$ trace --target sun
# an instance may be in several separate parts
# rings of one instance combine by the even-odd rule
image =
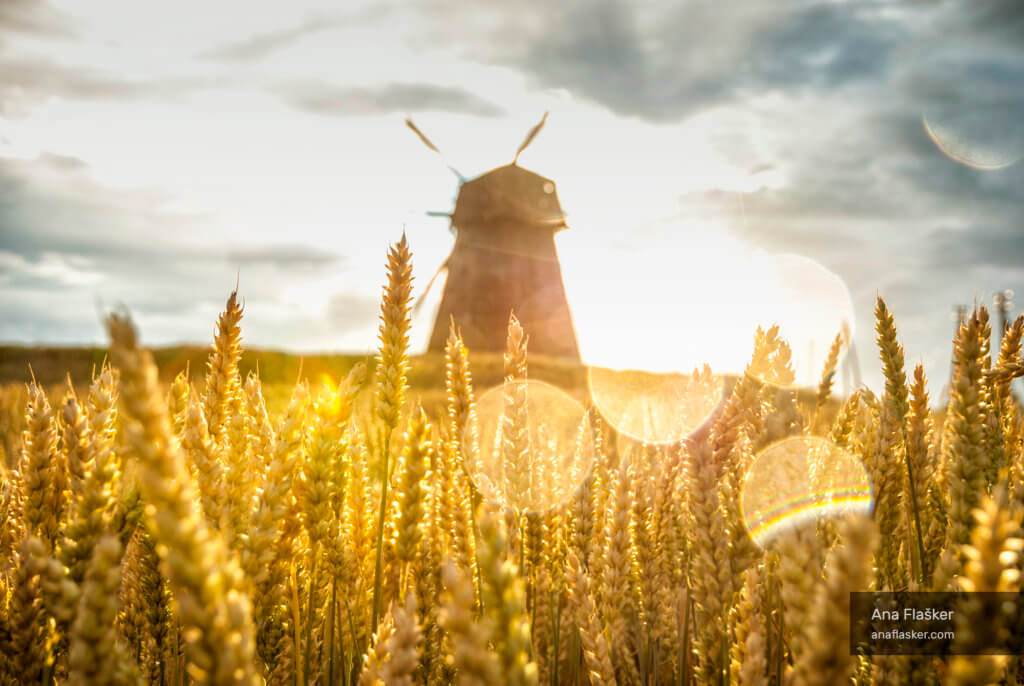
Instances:
[[[742,374],[749,361],[756,329],[776,325],[791,348],[796,384],[815,384],[833,339],[854,321],[852,296],[841,278],[810,258],[790,254],[774,255],[755,250],[732,237],[722,226],[699,231],[668,223],[644,240],[629,241],[621,252],[601,254],[588,251],[585,240],[571,241],[567,231],[559,249],[566,287],[584,364],[612,369],[687,373],[706,364],[717,374]]]

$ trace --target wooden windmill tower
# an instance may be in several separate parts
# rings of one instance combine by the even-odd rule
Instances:
[[[453,211],[449,215],[456,238],[454,248],[442,267],[448,274],[428,350],[443,352],[451,320],[460,330],[469,350],[501,351],[505,348],[509,315],[513,311],[528,334],[530,352],[579,361],[577,341],[565,292],[554,239],[556,233],[567,228],[554,183],[549,179],[517,166],[518,156],[534,139],[546,120],[546,116],[531,130],[510,164],[499,167],[461,184]],[[408,125],[434,152],[439,150],[408,120]]]

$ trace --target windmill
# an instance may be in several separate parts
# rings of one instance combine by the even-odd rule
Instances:
[[[437,273],[446,270],[448,274],[427,351],[443,351],[451,320],[461,331],[463,339],[470,350],[501,351],[505,348],[509,314],[513,311],[530,337],[530,352],[579,361],[576,337],[562,279],[554,238],[556,233],[567,228],[553,181],[517,165],[518,157],[539,133],[547,118],[546,112],[518,149],[512,162],[467,181],[456,172],[461,183],[453,212],[447,213],[456,238],[454,248]],[[409,119],[406,123],[433,152],[441,152]]]

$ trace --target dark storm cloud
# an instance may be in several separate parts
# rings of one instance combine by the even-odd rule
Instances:
[[[888,19],[861,16],[855,9],[833,3],[811,5],[781,16],[778,21],[755,33],[746,56],[750,63],[746,85],[764,88],[813,89],[831,89],[859,79],[876,78],[885,71],[894,47],[909,37],[909,32],[901,23]]]
[[[927,193],[918,190],[925,177],[957,167],[941,156],[924,134],[919,117],[894,110],[864,110],[845,115],[841,120],[817,122],[813,132],[808,130],[805,137],[778,136],[777,160],[754,167],[756,171],[783,172],[786,183],[744,192],[720,190],[687,194],[681,198],[682,206],[735,217],[734,229],[765,248],[787,250],[805,246],[845,253],[858,247],[846,240],[874,243],[893,224],[913,221],[930,212],[934,202]],[[752,171],[749,178],[758,178]]]
[[[1024,41],[1024,6],[1017,0],[987,0],[983,2],[963,2],[959,7],[954,22],[950,22],[949,28],[953,31],[961,30],[978,34],[988,40],[1006,40],[1012,42]]]
[[[727,106],[743,113],[734,123],[724,117],[709,144],[752,176],[778,180],[754,191],[718,191],[681,198],[688,209],[728,213],[732,230],[769,251],[797,252],[817,260],[843,277],[855,298],[862,365],[871,369],[871,311],[878,291],[888,298],[908,339],[908,358],[947,338],[950,307],[1008,286],[1024,292],[1023,162],[998,172],[981,172],[945,158],[923,129],[922,117],[965,117],[961,132],[968,139],[1002,126],[1024,132],[1024,9],[1021,0],[924,2],[788,0],[770,3],[705,0],[633,2],[626,0],[480,0],[470,12],[454,0],[424,0],[434,11],[410,39],[412,47],[520,71],[531,84],[558,89],[622,116],[663,124],[681,122],[714,106]],[[0,277],[0,338],[72,337],[69,310],[92,326],[95,294],[124,299],[132,310],[166,318],[168,337],[206,339],[210,317],[183,317],[199,308],[216,313],[240,266],[243,290],[254,303],[259,291],[279,300],[281,282],[306,270],[351,267],[334,255],[297,245],[197,250],[179,237],[181,227],[203,225],[204,217],[168,215],[146,196],[111,193],[88,182],[88,170],[79,160],[51,156],[29,163],[0,160]],[[298,110],[326,115],[367,115],[428,109],[498,117],[503,109],[475,95],[470,84],[377,83],[358,88],[312,83],[284,84],[273,93]],[[20,113],[46,97],[135,101],[176,96],[203,83],[135,82],[49,60],[0,55],[0,114]],[[205,55],[226,72],[280,53],[323,31],[341,29],[345,20],[299,18],[295,25],[228,44]],[[333,297],[320,327],[370,327],[378,311],[375,297],[350,294]],[[0,34],[54,32],[27,0],[0,0]],[[281,331],[296,315],[284,303],[268,320],[268,330]]]
[[[997,130],[1008,130],[1005,147],[1013,147],[1012,131],[1024,132],[1024,40],[988,41],[997,23],[1014,19],[1010,14],[971,10],[967,5],[905,6],[897,4],[792,2],[733,9],[717,3],[688,2],[679,9],[637,10],[637,6],[603,0],[598,5],[564,5],[557,20],[535,31],[525,43],[481,59],[518,64],[544,86],[563,88],[622,114],[657,122],[680,121],[713,105],[728,105],[758,113],[752,99],[769,95],[779,104],[769,118],[756,116],[757,133],[727,129],[713,144],[738,165],[783,179],[751,192],[714,191],[681,197],[684,211],[722,216],[737,234],[771,252],[793,252],[813,258],[839,275],[849,287],[858,315],[858,347],[870,349],[874,296],[881,291],[900,314],[909,343],[933,356],[947,354],[931,345],[945,336],[951,305],[986,299],[994,289],[1024,287],[1024,245],[1019,188],[1024,188],[1024,161],[998,172],[980,172],[946,158],[924,131],[922,116],[950,117],[964,123],[956,131],[970,141]]]
[[[937,228],[926,236],[927,256],[930,263],[938,268],[961,269],[968,264],[973,270],[993,267],[1014,269],[1024,273],[1024,227],[1017,221],[997,225],[975,226],[963,229]]]
[[[868,281],[868,274],[887,279],[883,271],[874,275],[876,265],[913,271],[919,278],[940,278],[943,271],[955,269],[962,277],[966,270],[984,266],[1015,267],[1024,265],[1024,233],[1018,189],[1024,185],[1024,165],[1020,164],[998,173],[983,173],[953,162],[929,147],[918,158],[914,153],[917,143],[902,147],[884,144],[887,136],[897,136],[904,126],[898,119],[882,122],[891,128],[868,130],[845,144],[837,143],[806,152],[802,162],[791,167],[788,185],[746,193],[716,192],[683,197],[683,203],[728,208],[734,215],[742,211],[742,221],[732,221],[734,231],[768,250],[803,252],[838,270],[851,282]],[[912,136],[922,136],[919,120]]]
[[[546,87],[562,88],[608,107],[619,114],[659,121],[673,120],[742,95],[777,90],[828,90],[856,81],[876,77],[886,70],[894,46],[907,37],[908,28],[894,19],[843,3],[778,3],[764,4],[691,2],[654,9],[642,18],[635,4],[619,0],[565,3],[546,24],[513,50],[497,48],[489,59],[519,66]]]
[[[630,91],[634,94],[633,102],[646,102],[650,96],[648,89],[651,67],[648,55],[642,47],[642,38],[627,6],[613,0],[601,0],[588,7],[577,7],[566,9],[556,25],[536,36],[521,60],[524,67],[547,86],[563,87],[586,95],[619,111],[628,106]]]
[[[290,85],[279,90],[287,102],[299,109],[322,115],[369,115],[395,112],[438,111],[468,114],[487,117],[500,116],[504,110],[462,88],[413,83],[393,83],[375,88],[341,88],[324,84]]]

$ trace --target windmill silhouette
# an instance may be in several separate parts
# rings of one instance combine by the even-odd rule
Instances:
[[[509,315],[513,311],[530,336],[530,352],[578,361],[579,355],[575,332],[566,296],[554,239],[556,233],[567,228],[553,181],[517,165],[518,157],[541,131],[548,113],[531,129],[510,164],[499,167],[467,181],[450,166],[461,182],[453,212],[430,214],[448,216],[456,238],[453,250],[426,288],[427,292],[441,270],[448,273],[427,351],[443,351],[451,321],[459,328],[469,350],[501,351],[505,348]],[[433,152],[441,152],[409,119],[406,123]]]

